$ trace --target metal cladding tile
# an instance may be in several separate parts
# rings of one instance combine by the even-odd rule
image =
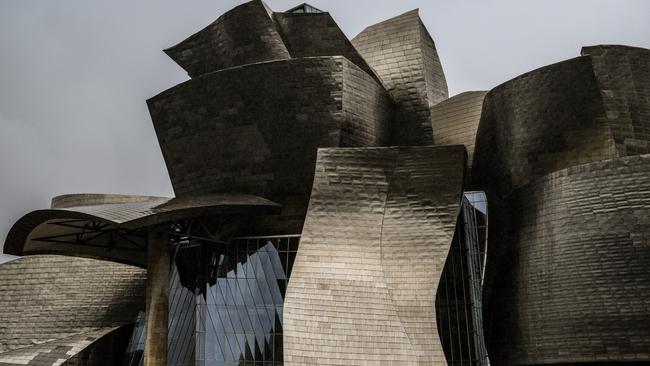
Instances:
[[[37,238],[56,236],[62,240],[63,236],[69,237],[83,230],[83,225],[97,222],[108,224],[107,229],[139,230],[160,224],[205,215],[221,215],[254,213],[259,214],[277,214],[280,210],[280,205],[260,197],[237,193],[220,193],[215,194],[170,198],[161,197],[100,194],[75,194],[56,197],[52,200],[52,209],[32,211],[24,216],[11,227],[5,242],[5,252],[17,255],[31,254],[66,254],[108,259],[143,266],[146,260],[146,249],[138,249],[127,243],[117,243],[126,245],[107,245],[111,235],[98,236],[86,244],[42,241]],[[76,220],[72,227],[64,225],[67,220]]]
[[[381,80],[357,51],[328,12],[314,13],[275,12],[273,15],[283,40],[292,58],[319,56],[343,56],[356,65],[374,79],[381,84]]]
[[[120,330],[120,327],[109,327],[107,328],[100,328],[87,331],[60,339],[52,340],[37,344],[28,346],[11,351],[0,353],[0,366],[28,365],[41,366],[48,366],[71,365],[76,363],[69,361],[79,355],[93,347],[95,342],[100,341],[105,337],[110,337],[113,332]],[[106,358],[101,361],[106,363]]]
[[[544,67],[522,75],[495,88],[486,95],[476,142],[476,151],[473,166],[473,179],[475,184],[502,192],[508,192],[524,185],[548,173],[580,164],[649,152],[650,130],[650,50],[620,46],[596,46],[583,49],[583,56]]]
[[[476,141],[472,177],[477,186],[501,192],[508,192],[524,185],[545,174],[575,165],[617,157],[610,128],[604,118],[598,83],[593,73],[591,60],[587,57],[578,57],[529,72],[494,88],[486,95]]]
[[[185,69],[192,78],[211,72],[236,66],[258,62],[290,58],[289,53],[276,29],[276,26],[264,3],[258,0],[254,0],[236,7],[218,18],[215,22],[178,44],[165,50],[168,55],[184,69]]]
[[[139,268],[121,264],[90,259],[50,255],[34,255],[13,260],[0,265],[0,356],[9,351],[67,337],[101,328],[110,328],[134,322],[138,312],[144,308],[144,291],[146,272]]]
[[[149,100],[148,105],[176,195],[181,197],[227,191],[234,191],[266,197],[286,207],[295,207],[296,214],[301,217],[300,226],[306,210],[316,157],[317,147],[374,146],[387,144],[390,133],[390,101],[387,94],[378,83],[357,66],[341,56],[329,57],[311,57],[247,65],[204,75],[174,87]]]
[[[483,103],[487,91],[469,91],[454,96],[431,107],[431,113],[433,136],[434,143],[437,145],[458,144],[465,145],[468,151],[468,158],[469,168],[471,172],[471,163],[473,158],[475,142],[482,111]]]
[[[443,70],[433,40],[419,18],[418,11],[414,10],[366,28],[351,41],[360,54],[377,73],[397,105],[395,120],[393,145],[429,145],[433,143],[431,127],[431,117],[429,108],[448,97],[448,89]]]
[[[650,363],[650,261],[650,154],[620,158],[576,166],[549,174],[517,190],[509,199],[511,213],[500,223],[507,230],[491,231],[492,249],[489,253],[485,293],[491,295],[486,301],[487,338],[491,362],[495,364],[512,365],[594,363],[600,361]]]
[[[613,45],[598,45],[600,46],[583,47],[581,54],[591,58],[596,78],[600,86],[606,116],[616,143],[617,148],[622,156],[650,153],[650,89],[650,49]]]
[[[320,149],[308,212],[303,229],[300,246],[285,299],[284,332],[284,356],[286,365],[415,365],[446,364],[435,322],[435,296],[439,280],[449,249],[459,211],[467,151],[461,146],[435,147],[350,148]]]

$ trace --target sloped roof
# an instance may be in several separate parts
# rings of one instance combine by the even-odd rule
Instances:
[[[220,215],[262,213],[276,213],[281,208],[278,204],[257,196],[234,193],[224,193],[180,198],[145,196],[86,194],[59,196],[53,199],[52,208],[33,211],[27,214],[17,221],[10,230],[5,241],[4,252],[12,255],[35,254],[68,254],[104,258],[143,266],[146,262],[146,232],[153,226],[196,217]]]

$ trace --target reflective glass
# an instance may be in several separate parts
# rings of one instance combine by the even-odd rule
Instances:
[[[216,246],[205,243],[180,249],[175,255],[170,289],[169,356],[169,365],[212,365],[216,366],[239,365],[282,365],[282,326],[283,304],[288,276],[299,242],[298,235],[266,238],[245,238],[232,240],[229,246]]]
[[[454,237],[442,274],[436,298],[436,311],[439,334],[448,365],[453,366],[478,366],[489,365],[483,334],[481,306],[482,300],[482,282],[484,253],[486,246],[485,241],[487,230],[486,224],[487,208],[487,201],[483,192],[466,192],[463,200],[461,212],[459,216]]]

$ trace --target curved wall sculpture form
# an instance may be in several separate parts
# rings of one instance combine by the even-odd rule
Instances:
[[[146,271],[132,266],[90,259],[48,255],[44,256],[29,256],[15,259],[0,265],[0,323],[2,327],[0,333],[0,362],[21,363],[47,354],[54,360],[72,357],[96,340],[114,331],[121,326],[134,322],[139,311],[143,310],[145,303],[144,292]]]
[[[428,108],[448,98],[448,88],[442,67],[433,40],[419,18],[418,11],[414,10],[371,26],[359,33],[352,41],[353,45],[384,82],[388,91],[397,105],[392,145],[431,145],[433,141],[431,126],[431,115]]]
[[[554,172],[517,191],[514,222],[516,229],[512,236],[518,245],[508,253],[516,256],[503,286],[510,290],[493,297],[489,310],[485,314],[491,317],[491,332],[487,338],[492,344],[490,356],[494,363],[526,365],[547,363],[649,361],[650,337],[650,306],[647,298],[650,288],[650,155],[640,155],[581,165]]]
[[[328,12],[312,13],[274,12],[273,17],[277,24],[283,39],[290,53],[293,58],[323,56],[343,56],[363,70],[381,84],[381,81],[374,71],[361,56],[348,39]]]
[[[617,149],[621,156],[650,153],[650,101],[648,97],[650,93],[650,49],[613,45],[598,45],[600,46],[583,47],[581,54],[591,59],[594,71],[599,84],[606,117],[613,134]]]
[[[487,91],[468,91],[454,96],[437,104],[431,108],[432,130],[434,143],[437,145],[460,144],[465,145],[468,151],[468,171],[471,171],[471,163],[473,158],[474,152],[475,141],[482,112],[483,102]]]
[[[419,365],[446,364],[436,326],[435,303],[436,290],[452,239],[461,201],[466,152],[462,146],[351,149],[320,149],[309,209],[285,301],[284,329],[285,365],[363,365],[368,364]]]
[[[218,192],[239,192],[255,194],[275,200],[284,207],[283,214],[287,218],[295,217],[296,225],[283,233],[300,232],[307,205],[318,147],[359,146],[380,146],[388,143],[390,122],[389,99],[382,87],[369,75],[345,58],[338,57],[313,57],[255,64],[220,71],[192,79],[166,91],[148,101],[150,112],[176,195],[180,197]]]
[[[211,72],[235,66],[272,60],[289,59],[290,55],[277,30],[270,11],[261,0],[254,0],[241,5],[227,12],[210,25],[176,45],[165,50],[166,54],[187,71],[191,78]]]
[[[33,211],[25,215],[13,225],[6,238],[4,252],[15,255],[42,254],[59,254],[100,258],[145,267],[147,263],[147,232],[158,225],[181,221],[195,217],[227,215],[232,218],[279,212],[280,206],[264,198],[243,194],[223,193],[218,194],[171,198],[161,197],[106,194],[73,194],[54,197],[52,201],[52,208]]]
[[[647,146],[649,140],[650,50],[618,46],[596,46],[583,49],[583,56],[530,72],[497,87],[486,95],[477,140],[472,176],[475,187],[487,191],[491,211],[489,247],[485,280],[484,310],[489,354],[494,365],[530,365],[551,363],[648,362],[650,357],[646,350],[650,347],[650,328],[638,325],[650,323],[647,295],[648,269],[648,161]]]

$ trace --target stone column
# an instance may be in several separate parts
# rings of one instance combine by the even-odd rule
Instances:
[[[167,362],[168,307],[169,288],[170,276],[170,252],[168,234],[162,230],[154,231],[149,232],[148,239],[148,262],[146,304],[146,336],[144,354],[144,366],[165,366]]]

